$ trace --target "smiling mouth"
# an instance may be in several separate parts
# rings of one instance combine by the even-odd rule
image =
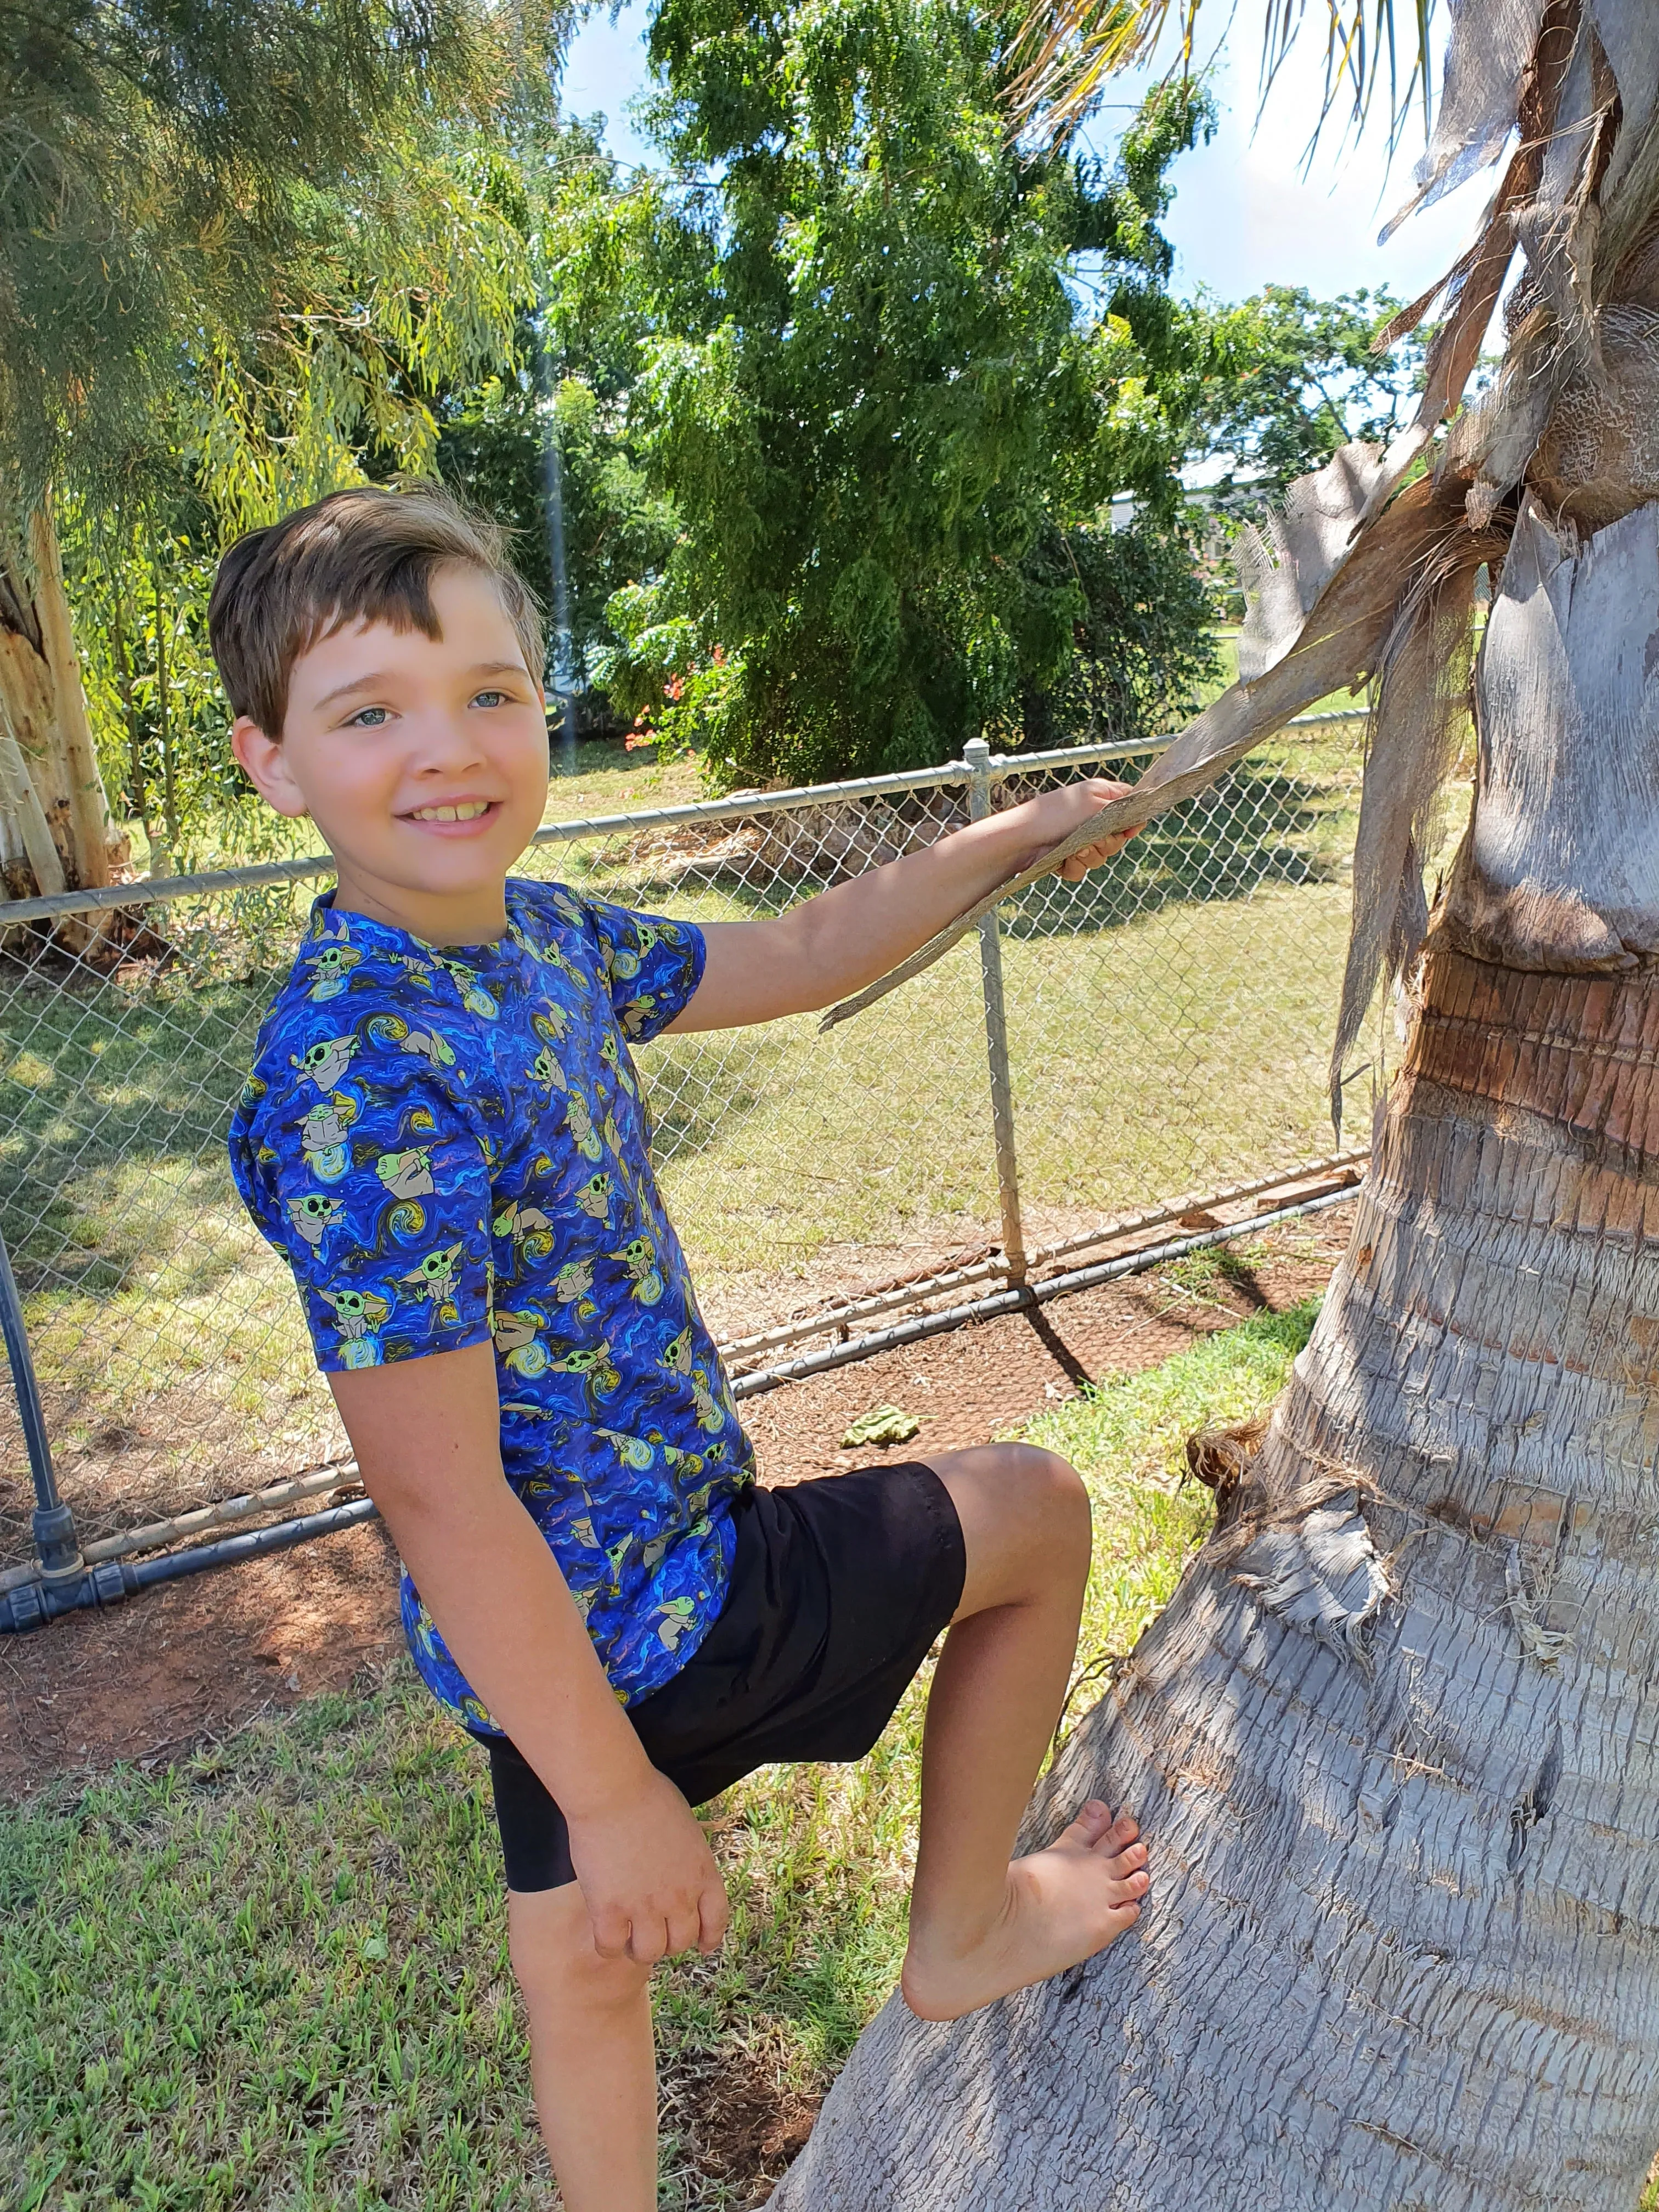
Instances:
[[[494,802],[477,800],[427,807],[413,811],[404,817],[411,821],[447,823],[466,822],[479,818],[489,811]]]

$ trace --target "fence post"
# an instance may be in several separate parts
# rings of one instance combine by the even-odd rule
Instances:
[[[1023,1282],[1027,1273],[1019,1196],[1010,1063],[1007,1041],[998,909],[993,908],[978,924],[994,1131],[1006,1272],[1010,1281]],[[975,738],[964,745],[964,761],[970,772],[969,811],[973,820],[983,819],[993,811],[989,744],[982,738]]]
[[[0,1328],[15,1388],[37,1502],[31,1522],[42,1577],[51,1580],[76,1577],[84,1571],[72,1512],[58,1492],[21,1302],[3,1239],[0,1237]]]

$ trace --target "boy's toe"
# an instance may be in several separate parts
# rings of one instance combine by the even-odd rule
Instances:
[[[1095,1849],[1111,1831],[1112,1816],[1109,1807],[1098,1800],[1091,1800],[1085,1804],[1057,1839],[1058,1845]]]
[[[1105,1859],[1105,1871],[1111,1879],[1124,1882],[1147,1867],[1148,1855],[1146,1845],[1137,1843],[1115,1854],[1108,1854],[1097,1850],[1096,1856]]]

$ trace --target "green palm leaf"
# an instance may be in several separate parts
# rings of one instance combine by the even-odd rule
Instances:
[[[1037,0],[1010,48],[1007,102],[1016,129],[1050,145],[1068,137],[1097,106],[1110,76],[1152,60],[1161,48],[1171,48],[1171,67],[1190,71],[1196,54],[1203,0]],[[1325,98],[1314,135],[1338,106],[1346,105],[1352,126],[1363,127],[1371,115],[1376,93],[1386,79],[1390,138],[1397,138],[1416,98],[1428,129],[1430,32],[1434,0],[1413,0],[1407,25],[1397,24],[1395,0],[1327,0],[1310,11],[1304,0],[1264,0],[1260,33],[1263,94],[1297,37],[1324,36]],[[1218,7],[1210,11],[1218,32],[1230,30],[1233,18]]]

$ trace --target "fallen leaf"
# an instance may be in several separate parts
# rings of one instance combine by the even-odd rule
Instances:
[[[840,1449],[853,1449],[868,1445],[903,1443],[918,1433],[921,1425],[920,1419],[896,1406],[884,1403],[869,1410],[850,1424],[841,1440]]]

